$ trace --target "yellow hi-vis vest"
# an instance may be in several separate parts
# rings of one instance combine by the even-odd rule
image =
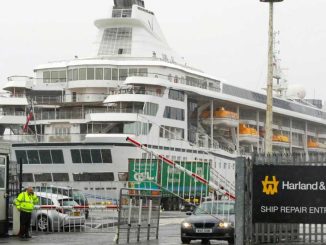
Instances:
[[[16,206],[19,211],[29,212],[29,213],[33,211],[34,207],[34,205],[38,203],[38,197],[34,194],[29,194],[27,191],[25,192],[20,193],[18,197],[16,198],[15,203]]]

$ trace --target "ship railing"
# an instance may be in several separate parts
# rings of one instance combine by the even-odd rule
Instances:
[[[28,76],[13,75],[13,76],[8,77],[7,80],[10,81],[32,81],[33,78]]]
[[[230,143],[230,145],[227,144],[216,140],[211,138],[211,136],[207,134],[203,134],[205,135],[200,135],[200,137],[197,137],[196,141],[196,145],[203,148],[213,150],[211,149],[217,150],[219,149],[231,153],[231,154],[235,152],[235,147],[234,145]]]
[[[135,89],[132,88],[128,89],[119,89],[113,90],[108,93],[77,93],[75,98],[74,95],[70,94],[63,95],[57,96],[38,96],[28,97],[29,100],[32,100],[35,105],[52,105],[64,103],[88,102],[101,102],[109,96],[112,95],[127,94],[148,95],[162,97],[164,93],[157,89],[158,90],[144,89]],[[9,97],[13,97],[13,95],[9,95]],[[26,95],[21,95],[22,98]]]
[[[128,94],[134,94],[149,95],[161,97],[163,96],[163,92],[160,92],[162,91],[158,89],[154,90],[148,89],[142,89],[131,88],[127,89],[119,89],[111,91],[108,95]]]
[[[26,94],[24,93],[0,93],[0,98],[25,98],[26,96]]]
[[[27,135],[25,134],[18,134],[12,135],[14,134],[0,136],[0,140],[3,142],[7,142],[12,143],[16,142],[25,143],[52,143],[59,142],[57,143],[70,142],[78,142],[85,141],[86,137],[87,134],[75,134],[69,133],[71,134],[41,134],[43,135],[37,134],[38,135],[32,134]]]
[[[147,72],[146,77],[150,77],[163,79],[169,82],[177,84],[182,84],[207,90],[218,92],[222,91],[221,90],[220,82],[214,81],[209,81],[205,79],[197,79],[189,80],[191,79],[186,79],[186,77],[180,76],[167,75],[158,73],[148,73]]]
[[[85,113],[83,113],[83,110],[73,110],[69,111],[50,111],[52,112],[46,111],[35,113],[34,114],[34,119],[37,120],[53,120],[72,119],[70,120],[77,119],[84,119],[85,117]]]
[[[143,109],[129,108],[118,108],[106,107],[104,108],[80,109],[74,109],[70,111],[47,111],[35,112],[34,115],[34,119],[37,120],[57,120],[68,119],[72,120],[77,119],[85,119],[89,114],[114,113],[126,113],[143,114]],[[24,111],[21,115],[25,115]],[[0,114],[1,116],[1,111]]]
[[[9,97],[26,97],[33,100],[34,104],[45,104],[47,105],[64,103],[85,102],[99,102],[104,100],[107,96],[119,94],[140,94],[156,96],[162,97],[164,92],[159,89],[147,89],[149,88],[141,89],[132,88],[130,89],[119,89],[113,90],[108,93],[78,93],[75,98],[72,94],[59,95],[57,96],[33,96],[31,97],[24,94],[10,94]],[[147,73],[142,75],[136,74],[130,74],[130,76],[137,77],[145,77],[160,78],[172,83],[178,83],[190,86],[212,91],[219,92],[221,91],[220,84],[215,84],[212,82],[203,79],[203,80],[198,79],[196,80],[188,80],[184,77],[181,77],[156,73]],[[97,97],[101,95],[101,98]],[[123,81],[126,79],[124,77]]]
[[[56,104],[64,102],[64,97],[62,96],[35,96],[31,98],[33,101],[33,103],[38,104],[49,105]]]
[[[105,111],[111,113],[130,113],[143,114],[143,110],[141,109],[124,108],[123,108],[109,108]]]
[[[0,116],[24,116],[26,115],[25,111],[11,111],[3,110],[5,111],[0,111]]]

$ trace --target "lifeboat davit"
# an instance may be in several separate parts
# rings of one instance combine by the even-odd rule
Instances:
[[[289,147],[290,143],[289,137],[281,134],[276,134],[278,135],[273,135],[272,139],[273,143],[273,145],[283,147]]]
[[[259,139],[259,135],[256,129],[249,127],[243,124],[240,124],[239,127],[239,141],[251,144],[257,143]]]
[[[223,107],[213,112],[213,123],[214,127],[222,126],[232,128],[237,127],[239,123],[239,117],[237,113],[231,111],[225,110]],[[211,125],[211,122],[210,111],[204,111],[201,116],[202,118],[202,122],[206,125]]]

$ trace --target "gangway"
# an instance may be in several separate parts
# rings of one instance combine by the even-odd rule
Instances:
[[[217,171],[209,166],[208,167],[208,173],[198,173],[197,168],[193,166],[187,167],[183,164],[177,161],[174,161],[150,149],[145,145],[127,136],[126,140],[145,152],[166,164],[169,166],[169,172],[174,173],[182,173],[187,176],[194,180],[194,185],[186,188],[180,185],[181,181],[180,179],[178,183],[171,182],[173,183],[171,184],[167,181],[163,182],[159,176],[155,178],[152,176],[146,176],[143,180],[147,179],[163,189],[184,200],[186,196],[190,197],[192,192],[200,192],[200,198],[209,196],[209,191],[210,193],[214,192],[218,193],[225,198],[231,200],[235,200],[235,188],[233,184],[229,182],[226,178]],[[195,165],[198,165],[198,162],[194,162]],[[159,172],[155,174],[160,175]],[[189,195],[185,195],[186,192]]]

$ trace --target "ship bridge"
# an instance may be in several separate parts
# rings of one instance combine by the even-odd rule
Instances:
[[[145,5],[143,0],[114,0],[114,9],[119,9],[132,8],[133,5],[137,5],[143,7],[144,9]]]
[[[100,19],[95,21],[95,25],[99,30],[98,39],[96,43],[96,56],[101,58],[101,59],[110,57],[119,58],[148,58],[159,59],[171,63],[185,64],[184,59],[173,50],[170,47],[153,12],[145,8],[144,0],[114,0],[114,4],[111,18]]]

